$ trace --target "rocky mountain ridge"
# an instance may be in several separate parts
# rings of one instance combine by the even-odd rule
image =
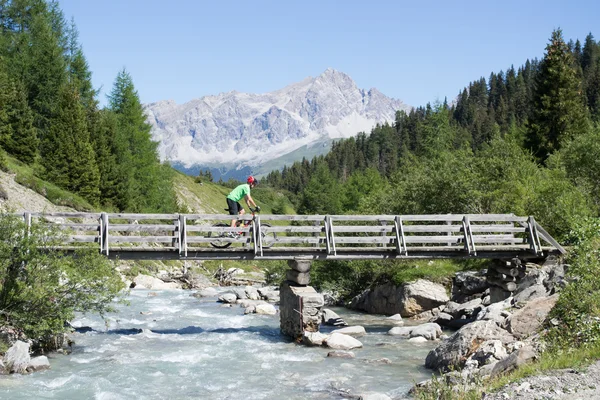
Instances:
[[[369,132],[376,123],[393,122],[397,110],[407,111],[411,108],[401,101],[387,97],[376,89],[364,90],[359,88],[349,76],[333,69],[328,69],[316,78],[310,77],[279,90],[262,94],[241,93],[235,91],[212,96],[205,96],[180,105],[171,100],[161,101],[145,105],[148,121],[152,126],[153,139],[159,142],[159,152],[162,160],[181,164],[187,167],[194,165],[217,165],[223,163],[237,163],[237,168],[244,165],[258,165],[312,143],[326,139],[351,137],[362,131]]]

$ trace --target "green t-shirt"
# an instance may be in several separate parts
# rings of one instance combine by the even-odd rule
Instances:
[[[232,200],[233,201],[238,202],[243,199],[246,195],[250,194],[250,185],[248,184],[241,184],[231,191],[231,192],[227,197],[227,198]]]

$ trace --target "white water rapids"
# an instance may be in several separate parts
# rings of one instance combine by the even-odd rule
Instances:
[[[107,321],[95,316],[80,316],[72,325],[92,327],[93,331],[71,334],[75,342],[71,355],[50,354],[51,370],[26,375],[0,376],[0,399],[95,399],[99,400],[128,399],[343,399],[370,393],[381,393],[393,398],[403,398],[413,384],[431,376],[431,372],[423,368],[425,356],[436,343],[412,344],[405,338],[385,335],[391,327],[383,316],[375,316],[334,309],[351,325],[363,325],[368,334],[359,338],[365,347],[353,350],[356,356],[352,359],[328,358],[327,354],[331,349],[298,345],[279,334],[279,316],[244,315],[241,307],[224,308],[213,298],[198,299],[191,296],[191,292],[182,290],[160,291],[133,290],[129,296],[130,306],[118,305],[119,312],[108,316]],[[326,333],[334,328],[322,326],[321,331]]]

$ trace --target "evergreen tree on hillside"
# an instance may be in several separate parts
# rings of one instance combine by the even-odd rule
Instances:
[[[24,86],[18,82],[11,85],[12,92],[11,97],[11,102],[6,109],[8,116],[8,122],[11,127],[11,132],[6,142],[3,146],[6,151],[18,159],[28,164],[33,164],[36,158],[38,151],[39,141],[33,123],[34,123],[33,114],[27,103],[27,98]]]
[[[99,181],[99,186],[101,203],[108,206],[117,208],[124,198],[128,198],[128,185],[132,178],[130,169],[125,165],[117,163],[117,154],[122,154],[128,150],[119,148],[119,144],[124,145],[122,140],[120,144],[116,139],[118,132],[118,123],[116,114],[108,110],[95,111],[89,115],[90,121],[90,138],[96,157],[100,176]]]
[[[574,58],[563,39],[561,30],[557,30],[552,33],[551,41],[546,48],[546,54],[540,65],[540,71],[537,77],[533,100],[534,105],[533,112],[528,128],[527,139],[527,145],[539,159],[545,160],[549,154],[560,148],[563,142],[586,132],[588,128],[588,122],[582,94],[582,85],[574,66]]]
[[[127,71],[122,70],[118,75],[109,97],[109,108],[117,115],[118,127],[118,132],[116,140],[123,152],[116,155],[118,165],[130,167],[132,179],[128,184],[128,196],[122,198],[119,208],[134,211],[172,211],[176,209],[176,201],[172,186],[170,172],[160,164],[157,149],[157,142],[152,141],[150,133],[151,127],[147,122],[139,97],[130,75]]]
[[[56,116],[51,120],[50,127],[42,142],[41,163],[45,170],[45,177],[50,181],[64,188],[80,195],[93,203],[98,203],[98,197],[99,173],[93,148],[90,141],[85,112],[78,100],[77,88],[69,84],[61,90]]]
[[[61,24],[54,20],[60,16],[47,10],[31,16],[31,27],[26,43],[22,43],[25,47],[16,50],[24,53],[20,73],[28,94],[28,102],[34,113],[35,126],[38,131],[38,137],[42,138],[49,128],[49,122],[53,117],[56,111],[56,106],[61,88],[66,82],[66,74],[63,43],[62,31],[55,31]]]
[[[79,42],[79,34],[73,19],[67,32],[68,36],[68,46],[66,55],[68,76],[70,82],[78,88],[80,101],[86,110],[91,111],[95,110],[99,106],[96,97],[98,91],[93,88],[92,81],[92,74],[86,59],[84,55],[82,47]]]
[[[583,74],[585,92],[588,108],[592,116],[595,121],[600,121],[600,45],[596,43],[591,32],[586,38],[581,57],[581,66]]]

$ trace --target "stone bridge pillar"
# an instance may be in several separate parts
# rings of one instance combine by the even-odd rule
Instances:
[[[322,295],[316,292],[314,288],[308,285],[310,281],[310,276],[311,260],[301,259],[287,260],[290,268],[287,272],[285,281],[281,284],[280,291],[280,329],[283,334],[296,340],[301,339],[305,331],[310,332],[318,332],[321,321],[322,315],[321,309],[325,303]]]
[[[511,296],[518,286],[521,280],[526,274],[526,267],[519,258],[514,258],[510,260],[497,261],[490,266],[487,272],[487,281],[490,285],[490,297],[491,303],[500,302]]]

